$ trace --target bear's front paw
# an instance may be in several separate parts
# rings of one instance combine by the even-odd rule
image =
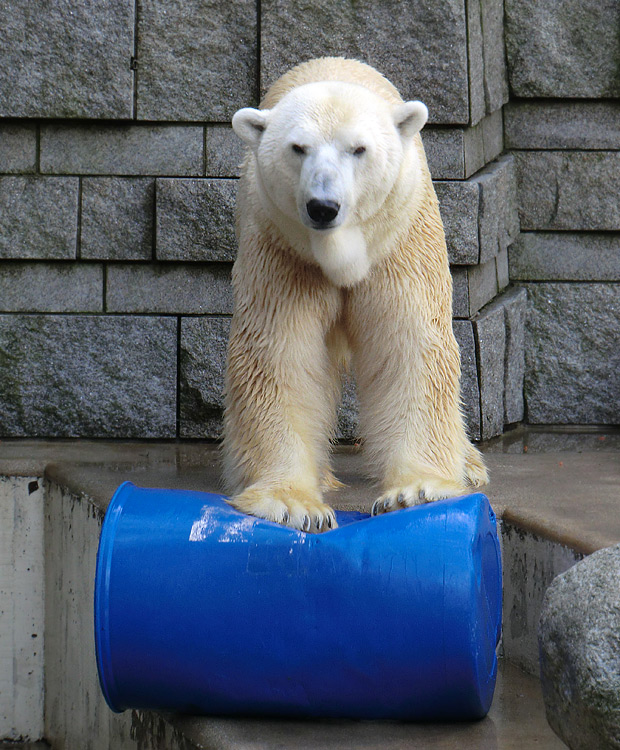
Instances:
[[[320,533],[337,527],[334,511],[327,505],[323,503],[318,492],[292,486],[278,486],[270,487],[253,485],[228,501],[234,507],[243,512],[299,530],[311,533]]]
[[[489,475],[481,454],[474,446],[469,445],[466,456],[465,473],[467,483],[472,487],[479,487],[489,482]]]
[[[380,496],[373,504],[371,513],[374,516],[400,509],[414,506],[463,494],[466,490],[463,486],[453,481],[434,478],[425,479],[421,478],[409,484],[392,488]]]

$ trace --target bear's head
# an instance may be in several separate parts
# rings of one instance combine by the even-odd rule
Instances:
[[[250,147],[255,155],[258,188],[275,222],[282,228],[283,221],[305,229],[312,255],[332,281],[340,286],[348,286],[364,277],[370,267],[363,228],[380,210],[401,174],[405,155],[412,150],[413,138],[425,124],[428,114],[426,106],[417,101],[392,104],[360,85],[336,82],[317,82],[300,86],[287,93],[271,110],[241,109],[233,117],[232,124],[235,131]]]

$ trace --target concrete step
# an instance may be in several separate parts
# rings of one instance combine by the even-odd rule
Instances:
[[[500,516],[505,570],[503,660],[495,699],[489,716],[479,723],[450,725],[359,722],[308,722],[168,716],[136,711],[113,715],[102,700],[97,680],[92,629],[92,600],[96,551],[104,512],[115,488],[126,478],[140,485],[218,490],[219,467],[216,448],[198,443],[133,443],[8,441],[0,444],[0,476],[12,478],[0,486],[0,512],[30,508],[34,525],[40,509],[41,534],[29,530],[33,560],[40,542],[41,566],[30,565],[34,575],[43,575],[42,561],[45,556],[45,607],[35,632],[44,633],[45,681],[20,682],[20,664],[10,684],[15,702],[24,705],[24,689],[38,712],[41,732],[56,750],[153,749],[294,747],[365,748],[559,748],[563,746],[546,724],[538,683],[536,629],[543,593],[553,577],[593,550],[620,541],[620,520],[615,509],[620,482],[619,437],[616,433],[578,435],[520,431],[485,447],[493,478],[487,493]],[[331,501],[339,508],[368,509],[376,493],[362,478],[363,457],[347,447],[334,456],[338,475],[350,486]],[[27,626],[24,621],[12,622],[13,635]],[[32,655],[21,654],[32,670]],[[552,452],[539,452],[539,447],[552,447]],[[34,667],[43,672],[42,661]]]

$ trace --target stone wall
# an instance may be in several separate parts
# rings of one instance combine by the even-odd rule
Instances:
[[[505,0],[508,67],[512,99],[504,111],[505,145],[514,154],[522,235],[509,252],[509,277],[528,291],[529,308],[525,342],[526,360],[525,379],[526,421],[536,424],[620,424],[620,100],[620,5],[614,0],[595,2],[540,0]]]
[[[300,60],[323,54],[353,55],[379,68],[410,98],[421,98],[430,108],[430,123],[422,132],[445,224],[454,281],[454,328],[462,350],[464,405],[471,434],[476,439],[490,437],[523,418],[524,347],[528,418],[532,421],[568,422],[564,409],[550,408],[561,381],[565,403],[607,378],[607,391],[598,393],[599,409],[580,406],[579,421],[617,421],[618,399],[611,405],[609,374],[620,370],[610,334],[619,329],[612,312],[618,269],[618,203],[610,188],[618,185],[618,118],[609,97],[618,96],[617,68],[609,63],[618,12],[614,0],[593,4],[591,13],[565,12],[579,21],[582,45],[550,48],[545,39],[556,22],[553,0],[474,0],[356,2],[284,0],[84,1],[15,0],[0,8],[0,436],[172,438],[216,438],[220,434],[224,358],[231,308],[230,271],[235,252],[233,209],[242,150],[228,123],[236,108],[255,104],[276,76]],[[579,353],[586,331],[596,365],[588,374],[550,363],[559,350],[557,325],[570,327],[572,355]],[[563,79],[563,55],[589,55],[592,46],[597,86],[574,60],[575,76]],[[348,382],[341,411],[341,436],[356,437],[355,397]],[[607,97],[604,102],[549,102],[548,97],[581,96],[590,82],[589,97]],[[570,178],[558,204],[556,175]],[[526,332],[526,287],[530,292],[530,317]],[[593,313],[604,322],[605,330],[590,325]],[[599,17],[606,32],[593,43]],[[583,264],[594,252],[598,271]],[[537,64],[525,53],[529,44]]]

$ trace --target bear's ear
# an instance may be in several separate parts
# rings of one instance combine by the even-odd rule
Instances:
[[[420,101],[408,101],[401,105],[398,105],[393,111],[394,122],[402,137],[406,138],[410,138],[417,134],[424,126],[428,118],[428,111],[426,106]]]
[[[232,119],[232,126],[235,133],[252,148],[256,149],[260,141],[262,135],[266,127],[269,110],[260,110],[252,108],[243,108],[236,112]]]

